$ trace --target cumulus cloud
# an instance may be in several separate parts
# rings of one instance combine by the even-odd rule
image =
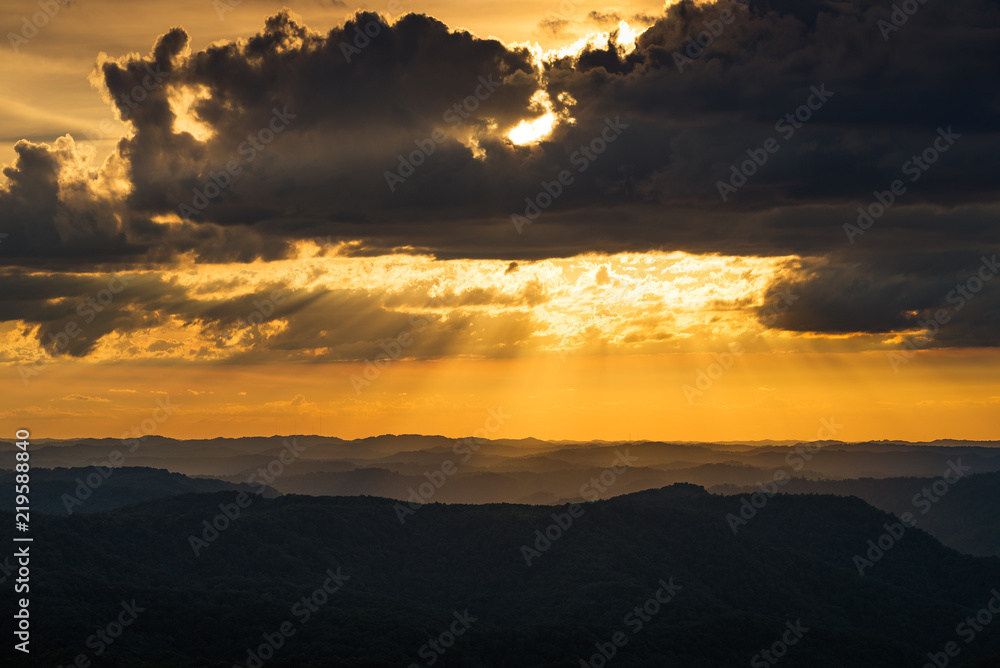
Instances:
[[[366,256],[416,250],[442,258],[494,258],[512,261],[664,247],[698,253],[822,258],[793,288],[804,296],[769,325],[794,331],[885,333],[905,329],[946,300],[950,287],[998,246],[996,156],[1000,11],[988,0],[924,5],[901,29],[882,38],[891,9],[882,3],[768,0],[674,4],[628,48],[614,39],[542,62],[538,53],[451,29],[429,16],[407,15],[388,26],[377,14],[361,13],[323,35],[281,13],[268,18],[261,32],[248,40],[218,43],[193,53],[182,27],[165,32],[148,55],[100,59],[97,75],[130,131],[104,165],[94,165],[68,136],[50,146],[21,141],[0,197],[1,256],[8,265],[52,271],[173,263],[186,256],[200,262],[275,261],[295,255],[298,242],[321,237]],[[153,326],[176,312],[178,295],[168,283],[136,286],[157,310],[113,306],[67,348],[68,355],[88,355],[97,339],[115,330]],[[846,239],[843,227],[896,179],[907,179],[904,166],[934,143],[940,127],[961,135],[860,238]],[[40,342],[69,317],[69,304],[29,295],[47,291],[28,272],[2,279],[28,291],[1,304],[5,319],[37,323]],[[995,345],[989,288],[936,337],[936,345]],[[717,184],[773,137],[781,147],[723,202]],[[538,117],[542,98],[559,120],[540,142],[517,147],[505,136],[518,123]],[[573,176],[535,222],[518,234],[510,222],[565,170]],[[239,300],[188,314],[224,336],[228,321],[250,305]],[[775,124],[805,105],[816,86],[833,94],[788,136]],[[580,159],[614,120],[628,127],[597,156]],[[324,292],[293,303],[302,309],[319,300],[349,304],[355,296]],[[590,22],[611,28],[612,12],[592,12]],[[67,273],[67,291],[91,290]],[[333,343],[317,334],[307,345],[325,349]],[[363,44],[356,35],[368,25],[375,34]],[[466,297],[474,302],[495,298],[485,293]],[[149,342],[163,354],[172,344]]]

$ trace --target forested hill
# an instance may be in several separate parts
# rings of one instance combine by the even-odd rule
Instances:
[[[847,480],[812,480],[794,479],[786,481],[780,488],[782,493],[797,494],[832,494],[858,497],[876,507],[900,516],[908,512],[914,515],[920,527],[947,545],[965,553],[979,556],[1000,555],[1000,473],[981,473],[952,480],[952,485],[944,478],[866,478]],[[760,490],[757,486],[715,486],[712,491],[730,494],[751,494]]]
[[[277,496],[277,492],[262,483],[235,483],[209,478],[195,478],[161,469],[141,467],[126,467],[112,468],[93,466],[77,468],[32,469],[30,490],[32,509],[40,513],[64,515],[79,512],[95,512],[109,510],[134,503],[183,494],[225,491],[244,491],[271,497]],[[15,507],[15,495],[16,473],[12,471],[0,471],[0,487],[13,493],[0,495],[0,509],[13,511]]]
[[[161,499],[108,512],[33,518],[31,613],[33,628],[31,657],[8,665],[69,666],[82,654],[95,665],[137,668],[193,666],[224,668],[247,665],[249,654],[282,628],[292,630],[263,665],[270,667],[391,666],[434,666],[576,668],[617,637],[625,640],[608,665],[702,667],[769,665],[758,655],[798,628],[780,666],[822,668],[921,666],[952,641],[961,651],[949,666],[1000,654],[1000,634],[991,628],[966,643],[955,628],[987,604],[1000,584],[1000,559],[969,557],[944,547],[919,529],[909,529],[860,576],[856,560],[898,520],[852,497],[777,495],[734,535],[726,514],[739,512],[738,498],[711,495],[688,484],[573,507],[426,505],[400,519],[396,501],[370,497],[257,497],[240,509],[237,493],[194,494]],[[93,635],[123,615],[123,603],[142,609],[111,645]],[[442,654],[431,649],[448,629],[462,631]],[[303,596],[315,602],[324,585],[334,590],[304,618]],[[0,512],[1,539],[10,544],[13,515]],[[12,609],[10,582],[0,588],[4,609]],[[202,533],[213,519],[222,531]],[[538,541],[537,531],[548,532],[554,541]]]

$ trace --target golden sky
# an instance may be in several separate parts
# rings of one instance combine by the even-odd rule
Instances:
[[[824,418],[841,424],[837,439],[993,438],[1000,398],[994,379],[1000,360],[994,349],[923,350],[894,368],[888,355],[899,349],[897,336],[828,336],[781,333],[764,327],[753,314],[784,303],[764,300],[764,291],[777,274],[800,271],[798,258],[729,258],[654,251],[610,256],[589,255],[517,264],[483,260],[438,261],[418,256],[340,257],[330,248],[307,243],[299,260],[251,265],[194,266],[124,279],[126,284],[167,284],[179,289],[183,304],[161,304],[175,315],[131,332],[104,336],[86,359],[48,355],[38,349],[35,329],[20,321],[3,326],[1,341],[10,395],[2,417],[12,425],[28,424],[48,437],[117,436],[148,417],[164,397],[179,409],[157,431],[175,437],[318,433],[349,438],[384,433],[472,434],[497,407],[511,415],[496,437],[717,440],[816,439]],[[204,315],[242,293],[253,298],[245,312],[224,326]],[[69,321],[87,329],[88,308]],[[298,300],[306,304],[289,315],[282,312]]]
[[[495,438],[602,439],[756,440],[772,438],[814,440],[833,437],[840,440],[961,438],[993,440],[1000,397],[988,375],[998,373],[1000,361],[995,353],[935,352],[923,354],[897,375],[888,370],[883,353],[781,355],[748,353],[690,404],[684,396],[684,385],[696,386],[699,371],[708,369],[715,360],[711,355],[690,353],[652,356],[578,356],[482,360],[394,361],[357,393],[350,376],[364,376],[364,364],[259,365],[220,369],[216,366],[52,364],[9,402],[2,418],[10,427],[29,425],[39,437],[66,438],[83,435],[118,437],[152,416],[160,398],[177,410],[157,427],[157,433],[177,438],[311,433],[350,438],[386,433],[419,433],[467,436],[484,427],[492,409],[509,416]],[[838,425],[837,434],[819,431],[827,422]]]
[[[550,211],[518,236],[504,213],[539,188],[525,170],[553,179],[567,157],[551,147],[611,122],[603,106],[621,98],[656,106],[656,85],[639,95],[622,79],[593,94],[554,64],[566,58],[582,71],[584,57],[605,46],[628,59],[640,32],[659,20],[642,48],[678,33],[678,17],[658,3],[401,1],[347,6],[338,1],[133,3],[101,0],[63,5],[30,40],[0,48],[0,158],[5,164],[3,206],[22,231],[0,246],[28,248],[4,268],[0,350],[5,396],[0,418],[8,432],[27,427],[35,437],[118,436],[150,416],[160,399],[179,406],[157,433],[178,438],[313,433],[350,438],[386,433],[472,434],[495,409],[510,414],[496,438],[738,440],[823,438],[821,419],[838,423],[837,439],[996,439],[1000,356],[987,319],[996,291],[963,299],[962,325],[931,332],[926,324],[955,281],[989,265],[990,243],[978,244],[975,221],[992,213],[988,201],[953,210],[913,195],[915,230],[904,244],[879,245],[891,222],[848,246],[840,225],[854,206],[815,186],[824,174],[786,166],[741,194],[747,204],[711,210],[685,189],[693,171],[713,197],[716,180],[753,140],[732,138],[736,151],[716,147],[728,130],[712,128],[713,115],[689,112],[687,97],[670,101],[676,116],[658,126],[654,111],[633,111],[621,150],[640,156],[618,168],[605,158],[593,186],[575,184],[573,207]],[[206,76],[209,49],[235,43],[253,63],[249,41],[284,6],[307,29],[273,53],[315,53],[321,37],[363,8],[392,20],[416,12],[503,44],[475,52],[508,76],[495,113],[450,133],[439,151],[466,161],[439,190],[421,190],[385,191],[381,163],[371,172],[381,200],[372,217],[347,208],[367,196],[350,180],[366,169],[359,157],[418,141],[445,108],[431,92],[427,113],[401,100],[350,121],[357,98],[330,101],[333,123],[312,106],[293,106],[293,123],[233,187],[194,221],[182,220],[175,202],[233,155],[250,103],[233,74],[232,90]],[[186,76],[129,120],[113,107],[107,88],[173,27],[183,27],[189,39],[168,57]],[[474,180],[481,168],[514,175],[495,208],[479,212]],[[651,162],[642,134],[674,156],[709,156],[698,170]],[[0,26],[18,32],[40,5],[19,0],[0,7]],[[954,211],[967,233],[950,249],[930,235]],[[48,192],[55,199],[29,249],[27,219]],[[853,131],[822,127],[844,154],[859,154]],[[359,161],[329,174],[320,148]],[[807,243],[793,239],[796,226],[825,230]],[[330,208],[301,202],[301,192],[321,199],[330,190]],[[951,252],[944,264],[926,261],[925,249]],[[778,155],[817,147],[815,137]],[[778,204],[758,205],[756,185]],[[370,144],[352,144],[354,132],[370,133]],[[921,262],[941,273],[935,278],[910,265]],[[799,177],[810,187],[778,191]],[[900,355],[907,340],[922,350]]]

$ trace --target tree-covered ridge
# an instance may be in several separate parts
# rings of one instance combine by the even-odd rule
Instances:
[[[956,625],[985,605],[1000,582],[1000,559],[963,556],[918,530],[911,530],[862,577],[852,561],[896,519],[854,498],[777,495],[735,537],[724,517],[735,509],[735,498],[712,495],[685,485],[581,505],[568,529],[551,530],[569,508],[502,504],[481,506],[426,505],[401,525],[391,500],[369,497],[254,497],[198,554],[191,548],[191,535],[204,537],[205,524],[239,502],[236,493],[184,495],[97,514],[35,518],[32,573],[33,654],[24,665],[70,665],[79,653],[97,659],[86,641],[131,602],[145,609],[93,665],[142,667],[247,665],[247,651],[290,621],[296,628],[265,666],[427,666],[427,644],[465,612],[477,619],[433,665],[441,666],[579,666],[621,630],[629,640],[613,657],[613,666],[745,666],[796,620],[809,629],[780,662],[784,666],[918,666],[955,637]],[[655,596],[662,582],[678,586],[674,596],[636,632],[625,616]],[[303,623],[293,606],[322,587],[332,573],[345,576],[341,587]],[[1000,653],[1000,635],[985,633],[963,648],[958,662]],[[521,546],[541,547],[536,530],[556,537],[528,566]],[[0,526],[12,527],[13,516],[2,512]]]
[[[236,483],[208,478],[195,478],[161,469],[141,467],[105,467],[97,465],[89,467],[44,469],[34,467],[31,474],[31,502],[34,511],[49,514],[63,515],[79,512],[96,512],[109,510],[134,503],[183,494],[243,490],[275,497],[275,491],[261,484]],[[0,471],[0,488],[14,490],[16,472]],[[14,495],[0,495],[0,509],[13,511],[15,506]]]

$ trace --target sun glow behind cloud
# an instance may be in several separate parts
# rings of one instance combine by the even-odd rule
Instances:
[[[798,257],[760,258],[654,252],[607,255],[590,254],[518,264],[495,260],[440,260],[418,255],[355,257],[337,254],[336,247],[304,241],[295,260],[223,265],[194,265],[155,272],[140,272],[130,283],[156,298],[158,309],[127,301],[129,293],[124,291],[117,317],[142,324],[105,334],[86,358],[93,362],[164,361],[199,363],[240,359],[246,362],[363,360],[378,355],[381,346],[417,321],[428,323],[404,356],[418,359],[446,356],[483,358],[575,353],[645,354],[724,349],[731,341],[744,341],[749,348],[810,349],[815,343],[803,337],[787,337],[766,328],[756,316],[770,284],[801,271]],[[18,321],[0,329],[0,359],[11,361],[40,355],[37,325]],[[76,302],[68,296],[62,305],[71,314]],[[840,342],[844,347],[859,344],[853,340]],[[360,317],[358,326],[344,325]]]
[[[613,31],[589,33],[570,44],[545,51],[536,43],[523,43],[516,46],[527,47],[534,57],[535,63],[540,72],[545,72],[548,64],[564,58],[576,58],[587,49],[601,49],[613,45],[626,54],[635,49],[636,40],[644,29],[632,29],[627,22],[622,19]],[[542,87],[531,99],[530,110],[540,112],[540,116],[523,120],[507,133],[507,137],[514,145],[521,146],[538,143],[550,136],[560,122],[571,124],[575,122],[569,113],[575,101],[572,97],[565,93],[560,96],[561,109],[556,109],[546,90]]]
[[[200,100],[207,99],[211,93],[203,87],[196,89],[190,87],[174,88],[173,93],[169,98],[171,111],[175,114],[174,127],[175,132],[187,132],[199,142],[205,142],[212,138],[214,132],[211,126],[201,121],[197,116],[193,108]]]
[[[549,136],[555,127],[559,118],[548,95],[545,90],[540,90],[531,97],[531,109],[544,112],[540,117],[522,121],[507,134],[512,143],[519,146],[535,143]]]
[[[296,259],[266,263],[182,266],[158,272],[141,272],[133,283],[147,291],[153,278],[170,288],[154,299],[123,307],[119,317],[141,317],[144,327],[105,335],[90,356],[50,358],[3,415],[29,419],[49,436],[120,433],[147,415],[154,397],[168,395],[183,408],[164,433],[179,437],[315,432],[322,416],[325,434],[355,437],[387,432],[466,435],[479,426],[487,409],[501,405],[513,416],[502,437],[625,438],[628,431],[649,438],[703,439],[814,438],[819,419],[833,416],[846,426],[840,438],[989,437],[999,400],[981,369],[1000,365],[996,353],[940,350],[923,352],[902,373],[893,375],[878,337],[797,335],[767,329],[755,317],[771,282],[801,274],[804,260],[796,257],[759,258],[660,252],[596,254],[518,263],[489,260],[440,260],[418,255],[359,257],[343,254],[350,246],[303,241]],[[16,367],[40,356],[34,326],[10,322],[0,330],[0,350],[16,383]],[[682,389],[736,341],[748,351],[694,404],[687,403]],[[357,392],[351,378],[362,377],[403,332],[412,340],[370,384]],[[284,295],[274,313],[256,323],[250,316],[277,291]],[[143,388],[153,372],[156,394],[110,392],[105,388]],[[52,388],[70,387],[90,401],[58,399]],[[238,302],[234,319],[212,320],[219,310]]]

